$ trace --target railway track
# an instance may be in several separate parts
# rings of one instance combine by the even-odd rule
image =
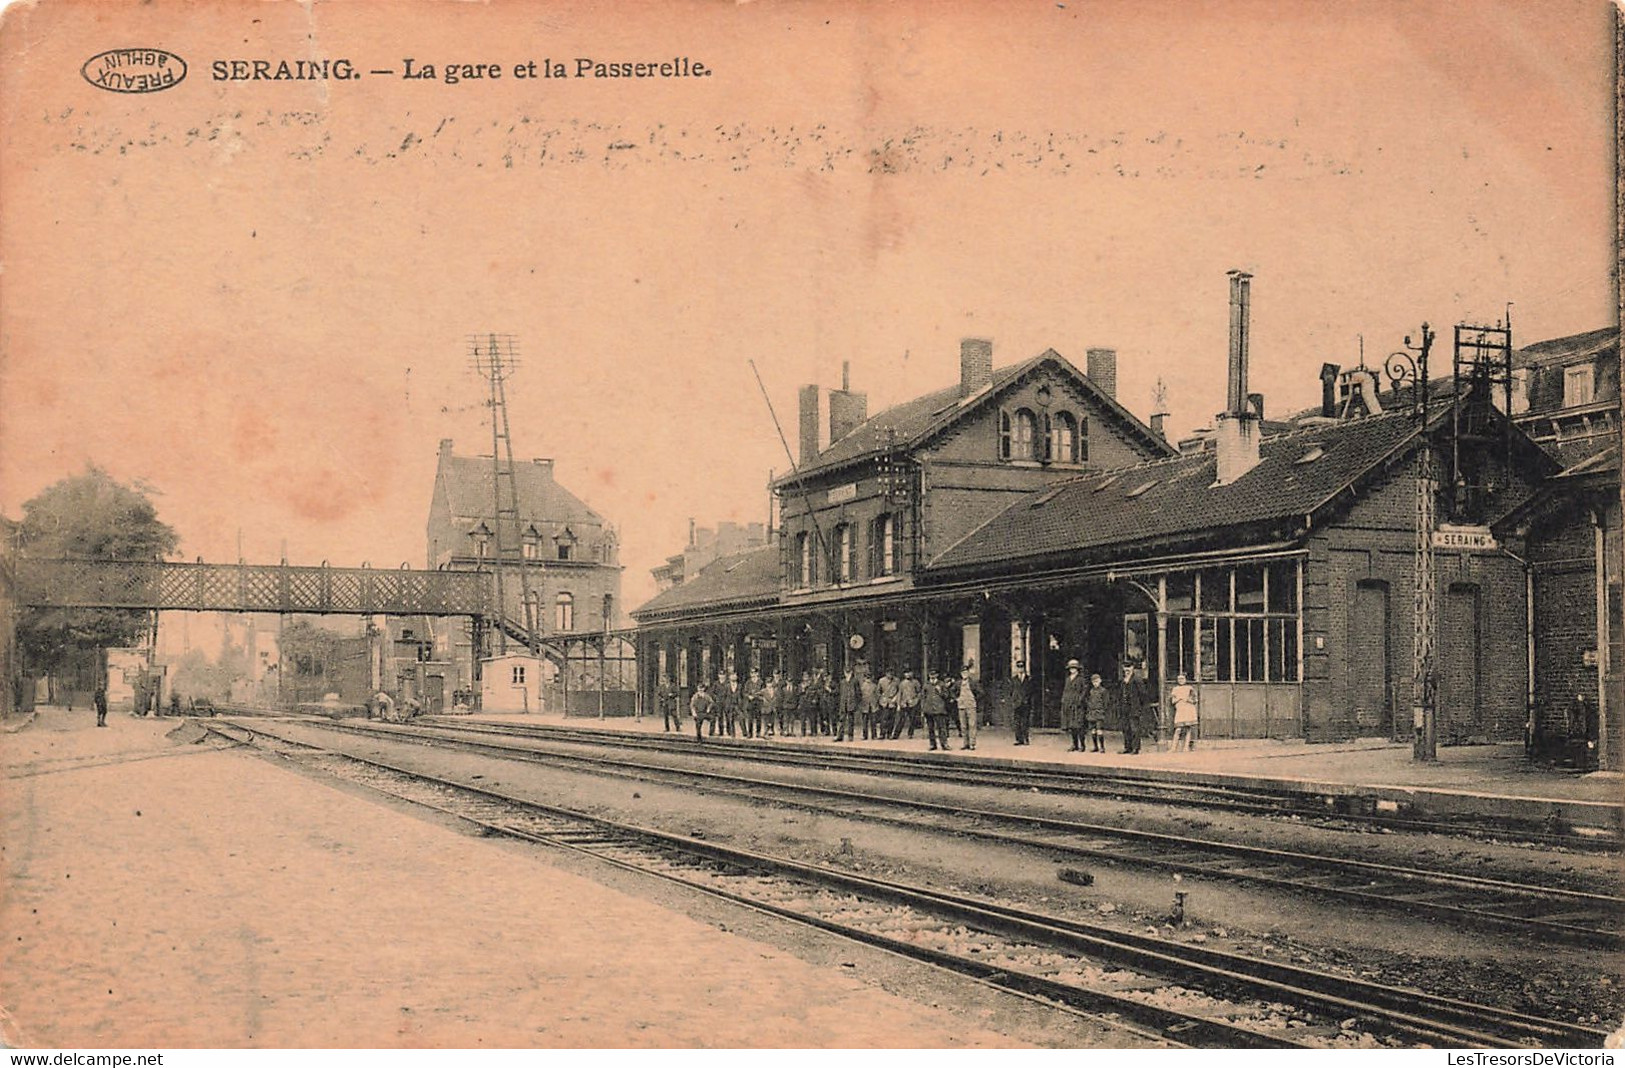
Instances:
[[[487,732],[438,724],[429,726],[321,722],[316,727],[355,735],[451,746],[504,758],[543,763],[733,797],[753,803],[777,803],[842,817],[940,832],[1101,861],[1250,884],[1432,918],[1467,927],[1495,929],[1604,949],[1625,947],[1625,897],[1580,890],[1189,837],[841,788],[775,780],[734,772],[670,767],[616,753],[600,756],[535,748],[551,739],[492,739]]]
[[[1248,814],[1336,822],[1404,832],[1468,836],[1489,836],[1542,846],[1618,852],[1625,844],[1620,828],[1577,827],[1558,830],[1484,819],[1430,818],[1400,810],[1384,811],[1384,802],[1354,794],[1285,792],[1265,784],[1163,781],[1124,768],[1019,768],[986,761],[966,761],[948,754],[902,753],[860,749],[838,750],[824,746],[809,750],[734,738],[708,738],[703,746],[696,746],[688,736],[512,723],[473,723],[453,717],[425,717],[416,724],[503,736],[542,738],[598,745],[613,744],[627,749],[704,755],[713,758],[748,758],[759,763],[859,772],[945,783],[987,785],[1126,801],[1142,801]]]
[[[1600,1047],[1605,1035],[1600,1030],[1143,935],[1129,934],[980,899],[860,875],[612,821],[280,736],[262,725],[208,723],[208,730],[235,742],[266,746],[288,759],[466,822],[489,834],[506,836],[590,856],[600,862],[680,884],[728,901],[957,972],[1016,994],[1116,1023],[1180,1046],[1236,1048],[1350,1048],[1421,1045]]]

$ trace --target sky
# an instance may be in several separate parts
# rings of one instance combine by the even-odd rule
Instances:
[[[1206,423],[1223,404],[1229,268],[1253,273],[1252,384],[1273,414],[1317,403],[1321,362],[1376,364],[1420,325],[1512,317],[1519,345],[1615,323],[1611,6],[1589,0],[1458,3],[714,3],[270,3],[161,1],[129,7],[50,0],[7,10],[0,40],[0,509],[14,518],[29,496],[90,463],[151,487],[187,558],[265,561],[421,566],[438,440],[489,453],[483,382],[467,367],[467,336],[488,331],[517,335],[523,362],[507,391],[516,455],[554,457],[558,479],[620,529],[626,605],[653,595],[649,569],[682,547],[689,522],[765,520],[769,474],[789,467],[751,363],[794,444],[796,386],[838,386],[843,360],[873,411],[956,380],[960,337],[991,337],[998,366],[1053,348],[1082,368],[1091,345],[1119,351],[1119,400],[1145,418],[1157,380],[1165,381],[1175,435]],[[95,53],[133,45],[162,48],[186,61],[187,78],[157,93],[107,93],[80,74]],[[706,64],[708,76],[516,78],[515,65],[674,59]],[[361,77],[326,81],[217,81],[217,63],[348,58]],[[503,77],[445,81],[451,63],[497,63]],[[403,80],[406,59],[436,77]]]

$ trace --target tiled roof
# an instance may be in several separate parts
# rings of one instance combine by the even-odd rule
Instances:
[[[1170,448],[1134,415],[1098,387],[1066,359],[1052,349],[1019,363],[994,369],[990,386],[962,399],[957,383],[880,411],[819,453],[816,461],[800,468],[799,475],[804,477],[882,453],[889,447],[913,448],[1049,360],[1076,379],[1098,401],[1139,433],[1151,445],[1168,452]],[[797,475],[780,478],[778,485],[794,484]]]
[[[1037,558],[1110,547],[1115,555],[1132,557],[1135,544],[1192,541],[1215,529],[1300,517],[1317,511],[1388,457],[1405,451],[1419,434],[1415,422],[1406,414],[1392,413],[1310,428],[1261,440],[1259,464],[1229,485],[1215,486],[1216,456],[1212,451],[1080,477],[1051,487],[1018,502],[931,561],[932,572],[1009,561],[1014,557]]]
[[[603,519],[578,498],[558,484],[549,465],[516,460],[514,469],[520,516],[523,522],[538,521],[603,525]],[[493,472],[490,458],[451,456],[442,459],[440,471],[446,490],[450,514],[457,517],[489,517],[493,508]]]
[[[779,550],[774,545],[718,558],[681,584],[659,594],[630,613],[639,622],[650,622],[656,617],[708,608],[742,607],[766,601],[776,601],[779,595],[780,569]]]

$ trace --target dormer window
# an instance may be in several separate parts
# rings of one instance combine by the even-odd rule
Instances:
[[[529,524],[522,535],[522,557],[527,560],[533,560],[539,558],[539,546],[541,539],[541,534],[533,524]]]
[[[564,531],[555,536],[556,559],[560,561],[570,561],[575,559],[576,538],[571,530],[567,527]]]
[[[1595,396],[1595,376],[1593,364],[1582,364],[1564,368],[1563,407],[1576,407],[1591,404]]]

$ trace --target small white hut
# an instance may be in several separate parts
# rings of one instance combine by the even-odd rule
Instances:
[[[482,711],[490,713],[539,713],[543,711],[544,661],[527,653],[511,653],[487,658],[481,660],[481,691]]]

